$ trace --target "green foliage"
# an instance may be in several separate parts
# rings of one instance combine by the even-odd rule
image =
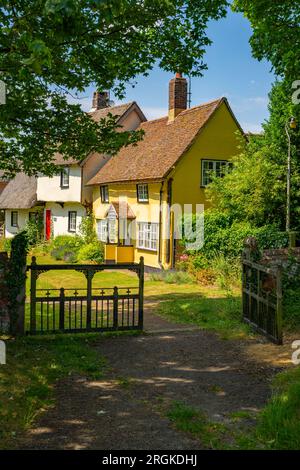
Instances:
[[[83,224],[82,233],[83,236],[75,236],[63,235],[55,237],[52,241],[50,250],[51,256],[57,260],[65,261],[69,263],[73,263],[87,261],[93,261],[99,263],[103,262],[104,256],[104,248],[102,243],[95,238],[96,234],[91,231],[90,234],[88,229],[92,220],[90,218]]]
[[[219,287],[231,293],[232,288],[240,285],[241,279],[241,262],[239,258],[228,259],[224,255],[220,254],[212,259],[210,264],[213,271],[216,277],[216,282]]]
[[[75,263],[77,260],[77,254],[80,248],[84,242],[82,238],[76,235],[75,236],[65,235],[59,235],[52,240],[50,248],[50,253],[53,258],[57,260],[62,260],[71,263]]]
[[[3,250],[9,252],[11,251],[11,248],[12,238],[5,238],[3,242]]]
[[[250,22],[253,30],[253,34],[250,40],[254,56],[260,60],[265,59],[270,61],[277,75],[289,77],[293,80],[299,79],[300,63],[299,55],[300,43],[300,11],[299,2],[292,0],[253,0],[234,0],[233,4],[236,11],[243,12]]]
[[[95,218],[92,212],[90,213],[84,217],[82,219],[79,229],[80,234],[85,244],[91,244],[97,241],[97,236],[95,228]]]
[[[34,246],[41,241],[42,237],[44,224],[43,221],[43,211],[37,211],[35,220],[31,219],[28,220],[26,224],[25,229],[27,236],[28,243],[30,246]]]
[[[18,317],[18,308],[24,300],[25,293],[26,273],[26,269],[28,248],[28,241],[26,232],[22,231],[13,238],[11,244],[11,249],[9,269],[7,282],[7,286],[9,291],[9,299],[10,319],[11,323],[10,327],[12,335],[16,334]]]
[[[261,415],[260,422],[256,431],[257,438],[269,449],[286,450],[298,450],[300,447],[300,422],[299,418],[300,402],[300,368],[297,367],[280,374],[275,379],[273,396]]]
[[[98,263],[102,263],[104,258],[104,248],[103,243],[97,240],[96,241],[83,245],[78,251],[77,258],[79,262],[88,261],[92,261]]]
[[[207,24],[212,19],[218,19],[226,15],[227,0],[147,0],[142,2],[127,0],[88,1],[84,0],[35,0],[28,2],[0,2],[0,64],[1,78],[6,84],[9,91],[6,105],[1,107],[0,122],[0,167],[12,176],[20,170],[32,175],[41,172],[49,176],[57,170],[52,161],[55,151],[63,154],[66,159],[70,157],[82,160],[91,152],[114,154],[124,145],[136,142],[142,137],[142,133],[130,131],[117,132],[116,119],[112,116],[95,123],[79,106],[68,102],[68,89],[76,94],[95,84],[98,90],[111,90],[120,98],[124,97],[125,84],[141,73],[145,75],[157,64],[165,71],[172,72],[179,70],[186,74],[201,75],[206,68],[203,58],[206,48],[211,42],[206,33]]]
[[[275,224],[283,230],[285,229],[286,213],[286,192],[288,143],[285,127],[291,116],[294,115],[298,123],[298,129],[289,131],[291,136],[292,148],[291,199],[291,229],[300,230],[300,155],[299,151],[300,145],[300,107],[292,104],[291,97],[291,86],[288,81],[276,82],[270,94],[270,118],[264,125],[264,134],[257,137],[250,137],[250,142],[242,148],[241,154],[233,159],[234,165],[232,171],[221,178],[214,178],[208,189],[208,196],[215,205],[234,219],[238,221],[246,221],[256,226]]]
[[[279,231],[276,225],[267,225],[259,227],[253,226],[248,222],[243,222],[235,221],[232,215],[215,209],[211,209],[205,212],[204,219],[204,246],[196,253],[209,260],[220,254],[227,258],[235,258],[241,255],[245,238],[250,236],[257,237],[259,249],[278,248],[287,246],[288,240],[287,234]],[[205,262],[200,260],[200,264]]]

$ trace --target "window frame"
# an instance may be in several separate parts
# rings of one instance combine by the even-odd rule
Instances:
[[[137,241],[136,245],[138,249],[156,252],[158,251],[159,229],[159,223],[147,222],[137,222]],[[140,235],[141,229],[141,225],[143,225],[143,235],[141,239]],[[148,226],[145,231],[145,229],[146,224]],[[155,239],[153,236],[155,233]],[[155,230],[152,229],[155,227]],[[155,243],[155,247],[153,246]]]
[[[200,186],[201,188],[205,188],[209,185],[211,181],[204,183],[205,179],[204,173],[205,169],[205,165],[203,164],[207,163],[212,162],[214,167],[212,170],[208,170],[211,171],[213,171],[216,175],[216,165],[217,163],[226,164],[223,166],[228,167],[229,167],[230,163],[228,160],[224,160],[214,159],[204,158],[206,159],[201,159],[201,182]]]
[[[68,211],[68,232],[72,233],[76,233],[77,227],[77,211]],[[71,226],[71,215],[74,215],[75,213],[75,227],[74,230]]]
[[[149,203],[149,187],[147,183],[139,183],[136,185],[137,197],[137,202],[142,203]],[[141,187],[146,188],[146,192],[147,196],[146,198],[144,197],[140,197],[140,189]],[[144,191],[145,190],[141,191],[144,192]]]
[[[100,193],[101,203],[109,203],[109,186],[107,185],[100,185]]]
[[[18,211],[11,211],[11,227],[16,227],[17,229],[18,225]],[[14,224],[14,214],[16,217],[16,221]]]
[[[67,166],[62,169],[61,168],[60,179],[60,185],[61,189],[68,189],[70,186],[70,168]],[[67,175],[67,183],[64,182],[64,177],[66,177]]]
[[[103,243],[107,243],[108,241],[108,220],[106,219],[98,219],[97,222],[97,234],[98,240],[102,241]],[[101,230],[98,229],[101,227]],[[105,236],[102,235],[105,234]],[[105,226],[105,231],[104,229]]]

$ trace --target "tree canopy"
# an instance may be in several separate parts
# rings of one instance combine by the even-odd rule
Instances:
[[[0,0],[0,78],[6,85],[8,91],[6,105],[0,105],[0,168],[12,175],[22,170],[31,175],[40,172],[50,175],[55,171],[52,161],[55,152],[80,160],[92,151],[115,153],[123,145],[133,143],[142,136],[129,132],[116,132],[116,123],[113,117],[99,123],[92,122],[88,114],[83,113],[79,105],[70,103],[68,93],[82,92],[92,84],[99,90],[111,89],[120,98],[124,96],[125,83],[129,82],[139,74],[146,74],[156,64],[168,72],[180,71],[192,75],[201,75],[206,68],[203,58],[206,48],[211,42],[206,33],[206,27],[209,20],[226,16],[227,0],[21,0],[8,1]]]
[[[234,0],[233,7],[235,11],[243,12],[250,22],[253,30],[253,34],[250,41],[254,57],[260,60],[264,58],[271,62],[277,75],[284,77],[292,82],[300,79],[300,5],[299,0]]]
[[[260,226],[266,223],[275,223],[283,230],[285,226],[286,208],[287,143],[285,127],[293,114],[298,122],[298,128],[290,131],[292,146],[292,176],[291,180],[292,186],[291,196],[292,214],[292,229],[300,229],[300,131],[299,127],[300,119],[300,107],[291,103],[289,82],[285,81],[277,81],[274,85],[270,94],[270,102],[269,106],[270,116],[267,122],[263,126],[265,131],[262,135],[250,137],[250,142],[242,147],[240,155],[235,157],[232,171],[228,172],[223,178],[215,178],[209,189],[210,197],[220,209],[231,215],[237,221],[249,221],[252,225]]]

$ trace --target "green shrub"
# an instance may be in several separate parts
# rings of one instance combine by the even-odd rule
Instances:
[[[52,241],[50,245],[50,252],[52,257],[57,260],[61,260],[65,261],[69,263],[75,263],[77,260],[79,250],[82,245],[83,247],[83,242],[82,238],[78,236],[62,235],[55,237]]]
[[[43,213],[42,211],[38,211],[37,213],[36,211],[36,217],[33,219],[29,219],[26,224],[25,229],[27,236],[29,246],[34,246],[40,242],[42,238],[44,224],[43,219]]]
[[[229,290],[233,287],[239,285],[241,280],[241,263],[239,258],[231,259],[225,257],[221,254],[214,257],[210,262],[211,268],[215,275],[215,279],[218,286],[223,289]]]
[[[245,238],[252,236],[257,238],[260,249],[280,248],[288,246],[288,237],[286,233],[279,231],[276,225],[268,225],[260,227],[253,226],[248,222],[240,222],[234,221],[230,216],[215,209],[207,210],[204,216],[204,246],[196,252],[190,252],[196,255],[202,254],[208,260],[219,254],[231,258],[235,258],[241,255],[243,248]],[[196,222],[195,216],[193,220],[194,226]],[[183,243],[186,244],[187,240],[183,239]]]
[[[80,234],[85,244],[90,244],[96,242],[97,242],[97,236],[95,228],[95,220],[94,215],[91,213],[82,218],[82,220],[79,229]]]
[[[52,240],[50,245],[51,249],[63,248],[67,248],[71,250],[77,250],[83,245],[84,241],[82,238],[77,235],[74,236],[70,235],[58,235]]]
[[[3,241],[3,250],[10,253],[11,249],[12,238],[5,238]]]
[[[77,257],[78,261],[82,262],[83,261],[91,261],[99,263],[102,263],[104,258],[104,249],[103,244],[99,241],[98,240],[88,244],[82,246],[78,251]]]

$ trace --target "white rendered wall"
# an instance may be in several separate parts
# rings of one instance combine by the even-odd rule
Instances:
[[[12,211],[14,212],[18,212],[18,226],[16,227],[12,227],[11,224],[11,210],[6,210],[5,213],[5,237],[7,238],[11,238],[13,237],[24,228],[29,218],[29,212],[34,212],[34,208],[30,209],[18,209]]]
[[[81,202],[81,167],[78,165],[70,165],[69,168],[70,168],[69,187],[67,188],[61,188],[60,183],[60,174],[56,175],[51,178],[43,175],[38,176],[37,183],[37,200],[40,201]]]
[[[52,202],[48,202],[45,206],[45,215],[47,210],[51,210],[52,232],[53,237],[60,235],[75,235],[75,232],[68,232],[68,211],[76,211],[77,213],[76,233],[79,234],[79,227],[81,223],[82,218],[85,214],[85,209],[81,204],[75,203],[65,203],[63,208],[62,206],[56,203]]]

